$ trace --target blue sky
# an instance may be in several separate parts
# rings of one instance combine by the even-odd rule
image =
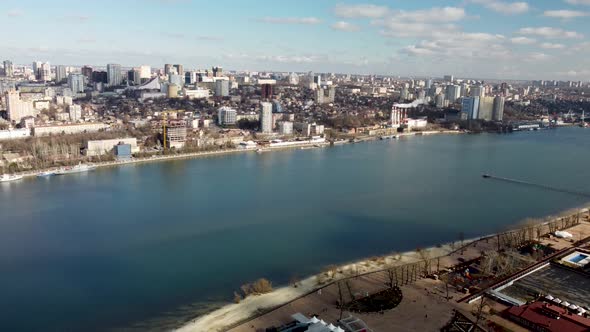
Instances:
[[[111,0],[95,1],[55,0],[22,0],[18,1],[0,0],[0,29],[5,32],[0,40],[0,55],[17,63],[28,63],[36,60],[49,61],[53,64],[100,65],[113,62],[128,66],[147,64],[160,67],[165,63],[182,63],[188,68],[206,68],[216,64],[229,69],[303,71],[424,76],[439,76],[452,73],[458,77],[590,80],[590,0],[529,0],[525,1],[493,0],[358,1],[344,0]]]

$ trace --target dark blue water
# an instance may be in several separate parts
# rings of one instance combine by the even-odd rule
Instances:
[[[285,283],[294,276],[303,277],[318,271],[325,265],[455,240],[461,231],[468,237],[499,231],[527,217],[541,217],[586,203],[587,198],[531,187],[483,179],[483,172],[586,192],[590,178],[590,131],[579,128],[566,128],[556,130],[505,135],[454,135],[406,138],[395,141],[380,141],[313,150],[293,150],[260,154],[250,153],[104,169],[89,173],[1,184],[0,190],[0,329],[8,331],[102,330],[129,326],[156,317],[176,317],[177,313],[196,312],[190,304],[228,302],[241,284],[264,276],[277,284]]]

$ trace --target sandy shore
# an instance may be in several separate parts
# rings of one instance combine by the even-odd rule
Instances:
[[[122,161],[114,161],[94,163],[97,168],[111,167],[153,162],[197,158],[211,156],[240,153],[254,152],[257,149],[241,149],[226,149],[214,151],[199,152],[179,154],[169,155],[164,156],[160,155],[155,155],[151,157],[141,158],[134,158],[130,160]],[[403,137],[422,135],[447,134],[457,134],[462,132],[449,130],[445,130],[443,131],[436,131],[416,132],[399,134],[398,136]],[[265,148],[266,152],[265,153],[273,151],[282,150],[298,149],[302,147],[306,147],[316,145],[315,143],[309,143],[292,146],[278,147],[273,147]],[[51,169],[38,170],[18,173],[24,177],[34,177],[41,172],[53,169],[52,167]],[[379,138],[371,135],[371,137],[365,137],[364,140],[374,140]],[[329,143],[323,143],[322,146],[329,146]],[[349,144],[346,140],[343,144]]]
[[[295,300],[309,293],[319,290],[332,282],[358,274],[363,274],[382,270],[388,267],[398,266],[423,261],[422,257],[416,250],[403,253],[363,260],[358,262],[340,266],[335,269],[328,282],[319,284],[317,279],[322,276],[325,278],[325,273],[309,277],[300,282],[297,288],[290,286],[281,287],[268,294],[247,297],[239,303],[229,304],[208,314],[198,318],[177,329],[177,331],[184,332],[222,331],[255,315],[260,310],[266,310],[280,306]],[[430,258],[443,257],[458,249],[459,243],[447,244],[440,247],[432,247],[424,250]],[[463,241],[464,246],[480,238]]]

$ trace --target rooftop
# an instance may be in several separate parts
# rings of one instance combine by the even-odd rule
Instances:
[[[572,332],[582,332],[590,330],[590,319],[582,317],[578,315],[570,313],[564,308],[542,302],[535,302],[529,305],[516,306],[509,308],[504,312],[506,316],[520,324],[530,327],[542,327],[544,331],[550,331],[561,332],[565,331]]]

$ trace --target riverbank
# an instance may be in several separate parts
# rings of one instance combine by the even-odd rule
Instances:
[[[185,324],[176,330],[181,332],[214,331],[226,331],[241,325],[264,312],[268,312],[286,305],[305,296],[315,293],[339,280],[343,280],[355,276],[370,274],[390,268],[427,261],[437,260],[441,267],[448,267],[460,262],[459,257],[450,258],[461,250],[460,259],[467,260],[477,258],[481,253],[481,248],[486,245],[492,247],[496,246],[489,243],[489,239],[499,238],[503,234],[515,233],[533,227],[538,228],[539,234],[551,233],[553,223],[558,224],[564,220],[576,215],[589,214],[589,207],[566,210],[550,220],[537,221],[535,224],[530,221],[517,223],[515,229],[478,238],[450,243],[440,246],[371,258],[333,268],[309,277],[294,285],[284,286],[266,294],[255,296],[250,296],[237,303],[229,304]],[[478,250],[468,250],[469,247],[476,248]]]
[[[97,168],[112,167],[162,161],[189,159],[212,156],[240,153],[253,152],[257,150],[250,148],[248,149],[238,148],[236,149],[226,149],[215,151],[198,152],[178,154],[168,155],[155,155],[150,157],[140,158],[134,158],[130,160],[116,161],[93,163]],[[264,154],[273,151],[296,149],[303,148],[315,148],[318,143],[303,143],[297,145],[287,146],[268,147],[264,149]],[[396,135],[399,137],[407,137],[425,135],[450,134],[461,134],[461,131],[445,130],[439,131],[431,131],[419,132],[403,133]],[[39,173],[52,170],[53,168],[16,173],[26,178],[36,177]],[[359,141],[364,141],[379,140],[378,136],[359,137]],[[341,141],[334,144],[351,144],[354,142],[345,141]],[[331,145],[329,143],[322,143],[318,148]]]

